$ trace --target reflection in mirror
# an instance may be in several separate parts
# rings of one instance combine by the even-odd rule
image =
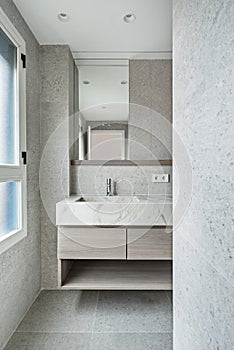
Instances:
[[[170,160],[172,145],[172,116],[171,109],[172,105],[171,70],[171,60],[118,60],[113,59],[107,60],[97,60],[76,60],[77,69],[76,88],[77,104],[79,112],[72,128],[73,135],[75,140],[72,151],[72,159],[80,161],[117,161],[128,160],[132,162],[137,161],[145,161]]]
[[[129,106],[129,71],[128,60],[77,60],[77,64],[79,75],[79,107],[80,111],[79,116],[79,160],[125,160],[128,156],[127,144],[128,132]]]
[[[123,130],[109,129],[111,130],[105,129],[100,129],[92,128],[89,124],[88,131],[88,160],[121,160],[126,159],[125,152],[125,131]]]

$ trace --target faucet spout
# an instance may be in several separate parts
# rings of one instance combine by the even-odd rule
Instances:
[[[112,182],[111,178],[107,178],[106,183],[107,187],[106,185],[106,194],[107,196],[111,196],[112,194]]]

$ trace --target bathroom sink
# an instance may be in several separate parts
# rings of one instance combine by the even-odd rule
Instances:
[[[139,201],[139,199],[135,196],[82,196],[75,200],[76,203],[92,202],[97,203],[138,203]]]
[[[159,226],[172,225],[172,201],[171,196],[165,195],[157,195],[117,196],[106,196],[85,195],[81,196],[71,196],[56,204],[56,225],[73,226],[83,226],[87,225],[100,226],[107,226],[111,225],[122,226],[132,226],[157,225]]]

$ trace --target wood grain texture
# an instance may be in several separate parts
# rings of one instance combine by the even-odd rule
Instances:
[[[62,260],[58,259],[58,288],[60,288],[63,282],[66,278],[74,262],[73,260]]]
[[[109,161],[87,160],[71,160],[71,165],[84,165],[95,166],[99,165],[104,166],[159,166],[157,165],[164,166],[172,166],[172,161],[173,160],[170,159],[166,160],[113,160]]]
[[[104,260],[100,261],[90,260],[83,261],[79,260],[74,263],[62,286],[62,289],[75,289],[114,290],[172,290],[172,265],[170,261],[114,261]]]
[[[58,230],[58,258],[61,259],[126,259],[126,229],[118,228],[100,228],[88,227],[84,228],[74,227],[62,227],[60,226]]]
[[[172,260],[172,231],[162,228],[145,229],[139,228],[131,228],[127,230],[127,259],[130,260]]]

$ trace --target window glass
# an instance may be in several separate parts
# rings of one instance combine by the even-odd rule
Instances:
[[[17,165],[19,161],[19,156],[18,135],[17,104],[16,94],[17,84],[16,74],[17,70],[17,48],[7,36],[0,27],[0,165]]]
[[[27,235],[27,199],[26,176],[26,167],[20,157],[21,152],[26,152],[26,97],[25,93],[26,75],[26,67],[22,64],[21,59],[23,54],[26,58],[25,45],[25,41],[21,36],[0,7],[0,254],[5,251],[18,242]]]
[[[16,231],[20,229],[19,201],[20,195],[20,181],[6,181],[4,182],[0,182],[0,236],[0,240],[6,235],[12,233],[10,232]]]

